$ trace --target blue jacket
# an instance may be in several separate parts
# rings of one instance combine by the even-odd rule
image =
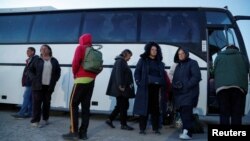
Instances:
[[[193,60],[189,58],[189,52],[186,50],[182,48],[187,56],[185,60],[181,61],[178,58],[178,52],[181,48],[180,47],[177,51],[175,56],[175,60],[178,64],[175,69],[173,78],[172,82],[174,95],[174,99],[175,107],[178,108],[182,106],[190,106],[196,107],[198,103],[199,93],[199,83],[201,80],[201,74],[197,61]],[[176,86],[174,85],[181,85],[180,88],[175,88]]]
[[[140,59],[137,64],[136,67],[134,75],[137,86],[137,88],[134,105],[134,111],[133,109],[134,114],[138,115],[142,115],[146,116],[148,113],[148,58],[140,58]],[[163,64],[160,60],[158,64],[159,68],[161,77],[164,79],[165,83],[166,83],[165,77],[164,62]],[[162,85],[161,90],[161,95],[165,95],[166,91],[166,84],[164,85]]]

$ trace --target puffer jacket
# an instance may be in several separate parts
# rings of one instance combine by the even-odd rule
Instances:
[[[182,106],[191,106],[196,107],[198,103],[199,93],[199,83],[201,80],[201,73],[197,61],[193,60],[190,58],[189,57],[189,52],[186,50],[182,48],[179,48],[176,53],[175,56],[175,60],[177,61],[178,65],[176,66],[172,82],[172,84],[174,95],[174,101],[176,108],[178,108]],[[186,55],[186,59],[181,61],[178,57],[178,52],[180,49],[184,50],[184,51]]]

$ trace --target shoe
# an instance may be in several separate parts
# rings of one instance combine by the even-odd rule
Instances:
[[[130,126],[126,125],[121,125],[121,129],[124,130],[134,130],[134,128]]]
[[[38,123],[40,122],[38,122],[31,123],[31,126],[37,128],[42,128],[43,126]]]
[[[25,118],[30,118],[33,117],[29,115],[25,115]]]
[[[16,119],[25,119],[27,117],[23,116],[17,114],[15,114],[11,116],[14,117]]]
[[[140,130],[139,134],[146,135],[146,134],[145,130]]]
[[[80,133],[79,131],[79,139],[83,140],[87,140],[88,138],[86,133]]]
[[[179,138],[184,140],[188,140],[192,139],[191,135],[188,135],[188,130],[186,129],[184,129],[182,134],[179,135]]]
[[[108,119],[107,121],[106,119],[106,124],[110,126],[111,128],[115,128],[115,127],[112,122],[112,121]]]
[[[63,139],[68,140],[77,140],[78,138],[78,137],[77,133],[66,133],[68,134],[63,134],[62,137]]]
[[[41,123],[41,125],[45,126],[48,125],[49,125],[49,124],[48,120],[43,120]]]
[[[154,133],[158,135],[160,135],[161,134],[159,130],[154,130]]]

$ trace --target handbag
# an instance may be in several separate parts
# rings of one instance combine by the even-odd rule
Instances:
[[[163,83],[163,79],[161,77],[150,75],[148,75],[148,84],[153,84],[162,85]]]

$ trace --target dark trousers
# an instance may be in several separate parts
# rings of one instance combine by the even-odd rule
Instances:
[[[236,88],[229,88],[231,89],[226,89],[219,91],[218,96],[220,111],[220,124],[227,125],[241,125],[242,123],[242,116],[244,115],[245,105],[246,96],[240,89]],[[230,121],[231,118],[231,123]]]
[[[38,122],[40,122],[41,116],[42,114],[43,120],[48,120],[49,118],[50,104],[52,92],[48,91],[49,86],[45,85],[43,85],[41,90],[34,90],[32,94],[32,106],[33,104],[32,111],[32,116],[31,123]]]
[[[109,118],[112,122],[120,112],[120,121],[121,125],[127,125],[127,111],[129,107],[129,99],[121,96],[117,97],[116,98],[116,105],[114,109],[109,117]]]
[[[74,84],[70,99],[70,132],[73,133],[78,133],[78,125],[79,111],[78,113],[79,108],[79,104],[81,104],[81,125],[79,129],[79,132],[83,133],[87,133],[87,129],[89,124],[90,108],[90,104],[94,86],[94,81],[91,82],[86,84]]]
[[[141,114],[139,121],[139,126],[140,130],[145,130],[146,128],[148,118],[148,114],[150,114],[151,115],[151,119],[153,130],[155,131],[159,129],[159,117],[160,113],[159,108],[160,110],[159,105],[159,87],[160,89],[159,85],[155,85],[151,84],[152,85],[148,85],[148,113],[146,116],[142,116]]]
[[[165,93],[161,93],[160,102],[160,112],[161,110],[160,114],[161,113],[160,117],[161,115],[160,120],[159,124],[161,125],[166,117],[167,115],[167,98]]]
[[[193,124],[193,117],[192,119],[193,111],[193,106],[189,105],[191,106],[181,106],[179,110],[180,110],[180,115],[182,122],[183,125],[183,129],[187,129],[188,130],[190,135],[191,135],[190,130],[192,128]]]

